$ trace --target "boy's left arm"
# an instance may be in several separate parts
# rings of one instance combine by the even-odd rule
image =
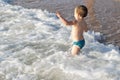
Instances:
[[[57,17],[66,25],[74,25],[74,21],[69,21],[62,17],[59,12],[56,12]]]

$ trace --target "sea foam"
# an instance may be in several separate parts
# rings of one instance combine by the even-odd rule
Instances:
[[[65,27],[55,15],[54,13],[50,13],[47,11],[43,11],[39,9],[26,9],[20,6],[13,6],[4,2],[0,0],[0,53],[0,80],[119,80],[120,78],[120,54],[118,48],[111,44],[109,45],[105,45],[101,43],[100,43],[96,40],[99,39],[101,34],[99,32],[89,31],[86,33],[84,33],[84,38],[85,36],[86,43],[85,47],[81,50],[81,54],[77,56],[73,57],[70,53],[71,45],[72,47],[72,42],[70,36],[71,27]]]

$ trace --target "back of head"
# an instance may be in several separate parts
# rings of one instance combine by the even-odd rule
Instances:
[[[83,5],[80,5],[75,8],[76,13],[82,17],[86,17],[88,13],[88,11],[87,7]]]

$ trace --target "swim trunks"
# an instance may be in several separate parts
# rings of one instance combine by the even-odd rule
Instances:
[[[82,40],[73,42],[73,45],[78,46],[81,50],[83,48],[85,44],[85,40],[84,39]]]

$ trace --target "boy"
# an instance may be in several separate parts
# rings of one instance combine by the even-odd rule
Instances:
[[[72,30],[71,34],[73,42],[72,50],[71,51],[72,55],[76,55],[79,54],[80,50],[84,47],[85,43],[85,41],[83,35],[84,32],[88,32],[86,31],[88,30],[86,22],[84,21],[84,17],[86,17],[88,13],[88,10],[87,9],[84,5],[81,5],[77,6],[74,10],[74,14],[75,20],[71,21],[69,21],[62,17],[60,13],[58,12],[56,12],[57,17],[66,25],[72,25]]]

